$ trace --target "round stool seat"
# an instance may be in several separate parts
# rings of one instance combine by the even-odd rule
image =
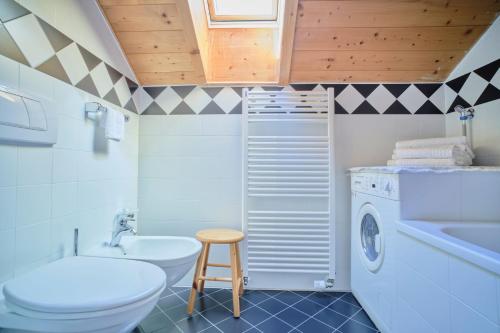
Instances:
[[[224,244],[235,243],[240,241],[244,239],[244,235],[241,231],[230,229],[226,229],[220,228],[222,229],[207,229],[199,231],[196,235],[197,239],[202,242],[206,242],[216,244]]]

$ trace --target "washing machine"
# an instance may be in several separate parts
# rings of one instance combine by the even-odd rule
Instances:
[[[353,293],[376,325],[383,333],[392,332],[393,311],[395,311],[394,304],[396,300],[395,271],[395,254],[393,250],[396,230],[396,223],[399,219],[400,213],[398,174],[359,172],[351,171],[352,210],[351,239],[351,287]]]

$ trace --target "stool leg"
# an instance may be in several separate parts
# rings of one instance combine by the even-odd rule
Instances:
[[[187,312],[190,316],[192,314],[194,307],[196,299],[196,295],[200,276],[200,272],[202,268],[204,252],[207,245],[206,243],[203,243],[202,248],[202,250],[197,260],[195,271],[193,279],[192,287],[189,298]]]
[[[202,276],[206,276],[208,260],[210,247],[210,243],[206,243],[206,247],[204,253],[202,264],[201,272],[200,275]],[[203,293],[204,291],[205,280],[201,280],[198,284],[198,291],[199,293]]]
[[[239,277],[241,273],[237,261],[237,244],[233,243],[230,246],[231,261],[232,281],[233,308],[233,316],[236,318],[240,317],[239,289],[241,278]]]
[[[243,276],[243,272],[241,264],[241,260],[239,248],[239,244],[237,243],[236,242],[235,246],[237,258],[237,264],[239,275],[240,280],[239,289],[239,294],[240,296],[243,294],[244,290]]]

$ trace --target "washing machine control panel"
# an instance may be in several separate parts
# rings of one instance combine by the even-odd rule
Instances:
[[[357,192],[380,196],[386,198],[390,198],[398,201],[399,196],[398,179],[398,174],[369,173],[353,173],[351,176],[351,189],[353,192]]]

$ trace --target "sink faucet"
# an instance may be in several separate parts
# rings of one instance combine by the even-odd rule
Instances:
[[[124,212],[116,215],[112,234],[112,238],[108,246],[114,247],[119,246],[121,238],[124,233],[131,233],[134,235],[136,234],[136,230],[128,223],[131,221],[135,221],[135,213]]]

